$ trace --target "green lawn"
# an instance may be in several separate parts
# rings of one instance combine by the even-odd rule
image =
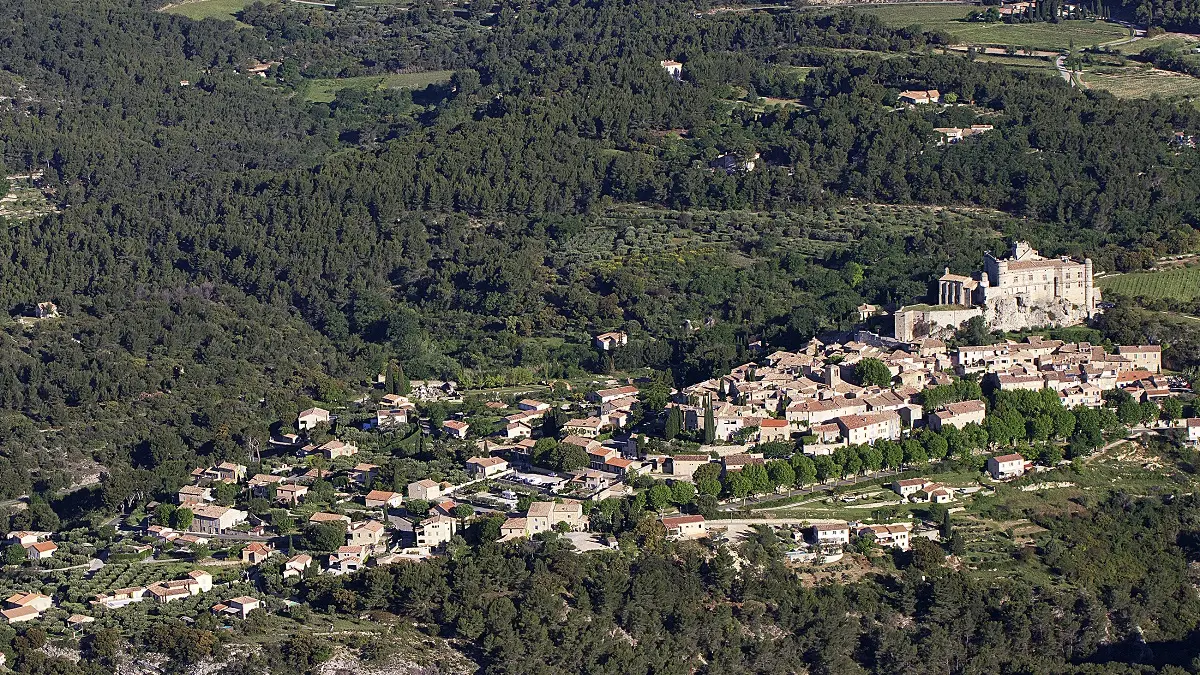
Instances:
[[[449,81],[453,71],[427,71],[429,72],[365,76],[346,78],[310,80],[305,95],[306,101],[327,103],[333,100],[337,91],[342,89],[351,88],[380,90],[387,89],[421,89],[431,84]]]
[[[1123,274],[1099,278],[1097,282],[1103,291],[1114,291],[1130,297],[1146,296],[1152,298],[1174,298],[1182,300],[1189,300],[1200,296],[1200,266],[1167,269],[1159,271]]]
[[[195,0],[178,3],[167,6],[163,11],[184,16],[196,20],[211,18],[222,20],[236,21],[236,14],[250,4],[253,0]]]
[[[963,44],[1029,47],[1051,50],[1066,49],[1073,43],[1080,48],[1119,40],[1128,37],[1128,29],[1113,23],[1082,21],[1064,21],[1057,24],[1048,23],[1018,24],[968,22],[963,20],[969,12],[979,8],[968,4],[938,4],[934,5],[900,5],[863,7],[859,10],[874,13],[890,25],[901,26],[919,24],[928,30],[943,30],[958,38]]]

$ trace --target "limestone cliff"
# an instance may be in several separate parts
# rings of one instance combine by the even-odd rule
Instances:
[[[1060,327],[1084,323],[1087,319],[1086,308],[1076,305],[1065,299],[1028,303],[1023,296],[1009,296],[989,299],[984,307],[984,318],[990,330],[997,331],[1015,331],[1028,328],[1047,327]]]

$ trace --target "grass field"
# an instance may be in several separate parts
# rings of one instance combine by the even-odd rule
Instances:
[[[1128,30],[1116,24],[1086,21],[1065,21],[1058,24],[1044,23],[1016,24],[968,22],[963,20],[969,12],[978,8],[968,4],[939,4],[935,5],[879,6],[865,7],[859,10],[874,13],[891,26],[921,25],[928,30],[944,30],[966,44],[1029,47],[1051,50],[1067,49],[1072,42],[1079,48],[1120,40],[1128,36]]]
[[[1182,300],[1189,300],[1200,296],[1200,266],[1193,266],[1158,271],[1133,273],[1104,277],[1096,280],[1102,291],[1113,291],[1131,297],[1145,296],[1152,298],[1174,298]]]
[[[168,5],[163,11],[184,16],[196,20],[200,20],[208,18],[236,21],[235,14],[245,8],[253,0],[193,0]]]
[[[1146,48],[1162,46],[1174,49],[1186,46],[1196,46],[1198,38],[1192,35],[1177,33],[1165,33],[1151,38],[1140,38],[1134,41],[1115,46],[1112,50],[1125,54],[1137,54]]]
[[[1089,88],[1107,91],[1120,98],[1148,98],[1154,94],[1170,100],[1191,100],[1200,98],[1200,79],[1173,72],[1149,68],[1134,67],[1116,68],[1107,67],[1083,71],[1082,79]]]
[[[1049,60],[1044,58],[1020,56],[1011,56],[981,55],[976,57],[976,61],[995,63],[1011,68],[1022,70],[1054,70],[1054,64]]]
[[[305,95],[306,101],[327,103],[333,100],[338,90],[350,88],[382,90],[387,89],[419,89],[435,83],[445,82],[450,79],[453,71],[429,71],[418,73],[392,74],[381,76],[366,76],[347,78],[310,80]]]

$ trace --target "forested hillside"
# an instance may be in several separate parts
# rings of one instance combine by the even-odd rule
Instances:
[[[1091,255],[1101,269],[1137,269],[1158,255],[1194,249],[1200,155],[1170,149],[1171,131],[1200,127],[1196,110],[1074,91],[1061,82],[949,56],[882,58],[849,50],[910,50],[946,42],[947,36],[892,29],[861,13],[694,14],[703,7],[650,3],[541,4],[531,11],[445,12],[432,5],[327,11],[280,3],[251,5],[239,16],[250,28],[153,12],[153,3],[118,0],[78,3],[15,1],[0,9],[4,71],[3,160],[10,171],[42,170],[52,215],[10,223],[0,235],[0,300],[15,316],[50,298],[67,310],[59,325],[38,328],[94,364],[67,376],[54,367],[64,356],[21,346],[27,338],[16,331],[5,360],[13,363],[4,402],[19,427],[60,427],[63,408],[158,395],[167,376],[189,381],[206,352],[172,353],[149,316],[191,302],[198,330],[230,346],[221,354],[257,365],[258,388],[282,398],[327,400],[394,358],[412,375],[501,382],[597,369],[587,336],[616,326],[630,329],[635,342],[618,367],[650,366],[691,382],[733,365],[751,335],[788,347],[824,329],[850,326],[856,305],[920,299],[942,266],[969,268],[1007,235],[1032,236],[1046,252]],[[451,82],[415,91],[342,89],[329,105],[303,101],[309,78],[386,72],[402,68],[455,70]],[[240,320],[288,335],[269,367],[224,318],[233,306]],[[863,217],[845,201],[982,207],[1010,214],[913,212]],[[935,87],[971,104],[938,111],[895,107],[898,89]],[[936,147],[932,127],[980,121],[997,128],[976,142]],[[750,172],[712,171],[708,162],[727,152],[761,154],[761,168]],[[739,89],[797,101],[758,109],[733,101]],[[684,82],[673,82],[657,64],[666,56],[685,60]],[[145,431],[126,427],[110,441],[119,447],[146,441]],[[738,221],[718,215],[732,209],[772,214]],[[148,378],[114,364],[147,362]],[[273,64],[263,80],[247,73],[258,62]],[[716,327],[690,334],[683,325],[708,320]],[[1176,354],[1178,368],[1196,356]]]
[[[294,431],[298,411],[397,393],[413,379],[453,379],[466,390],[651,369],[635,415],[662,411],[669,389],[721,375],[750,358],[752,343],[795,349],[824,331],[856,327],[863,302],[888,308],[925,299],[945,267],[966,271],[1019,236],[1049,255],[1089,256],[1101,272],[1149,269],[1159,257],[1200,252],[1200,153],[1173,140],[1200,131],[1200,110],[1155,99],[1130,101],[1072,88],[1059,77],[936,52],[953,38],[853,11],[720,11],[715,3],[642,0],[312,5],[255,1],[229,21],[196,21],[162,11],[162,0],[8,0],[0,4],[0,160],[11,183],[45,198],[38,213],[0,224],[0,501],[26,496],[11,529],[67,531],[82,572],[123,518],[151,522],[146,502],[174,502],[197,468],[229,460],[252,464],[271,437]],[[878,557],[870,574],[799,584],[773,533],[755,530],[740,551],[667,543],[643,496],[607,500],[609,521],[626,520],[610,549],[584,558],[556,535],[500,546],[498,512],[472,521],[444,558],[291,581],[299,605],[221,632],[207,606],[181,622],[165,613],[108,615],[104,629],[88,633],[78,664],[41,648],[36,631],[0,626],[0,643],[20,673],[112,673],[123,645],[168,656],[163,672],[219,661],[231,673],[312,672],[327,655],[313,652],[317,624],[369,620],[415,644],[443,640],[487,673],[1127,673],[1196,671],[1195,499],[1154,485],[1130,497],[1107,483],[1063,506],[999,514],[1035,520],[1041,539],[1003,549],[1011,573],[983,579],[923,540],[910,552]],[[1086,340],[1162,345],[1164,367],[1200,379],[1198,303],[1113,297]],[[440,403],[365,441],[387,486],[454,470],[475,455],[439,440],[448,408]],[[303,526],[255,492],[253,514],[288,540]],[[131,569],[111,575],[112,588],[149,580],[155,561],[121,549]],[[1155,6],[1147,11],[1171,26],[1195,23],[1188,6]],[[947,106],[900,105],[899,92],[939,89]],[[625,330],[630,343],[610,355],[592,348],[594,334]],[[10,547],[12,574],[31,587],[43,573]],[[280,560],[255,572],[255,583],[284,595]],[[350,480],[325,481],[318,460],[312,484],[329,505]],[[937,128],[992,126],[962,143],[940,143]],[[348,439],[373,422],[359,406],[336,430]],[[420,86],[388,87],[351,78],[426,75]],[[1197,457],[1183,453],[1169,459],[1179,485],[1187,485]],[[475,418],[498,423],[502,415],[476,395],[464,404]],[[53,590],[83,606],[95,591]],[[56,303],[59,316],[37,317],[45,301]],[[384,654],[395,644],[352,645]],[[660,62],[682,62],[678,81]]]

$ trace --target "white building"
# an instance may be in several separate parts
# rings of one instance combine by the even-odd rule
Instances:
[[[451,541],[456,530],[457,522],[454,518],[439,515],[421,521],[414,529],[416,537],[416,546],[426,548],[435,548]]]
[[[848,523],[825,523],[811,526],[811,538],[814,544],[821,546],[841,546],[849,543],[850,529]]]
[[[662,522],[667,531],[668,538],[677,539],[683,539],[702,538],[708,535],[705,518],[700,515],[682,515],[680,516],[670,516],[662,518]]]
[[[905,551],[910,549],[910,529],[907,525],[899,524],[888,524],[886,525],[866,525],[858,530],[858,536],[862,537],[868,534],[873,534],[878,544],[884,548],[893,547]]]
[[[508,469],[508,463],[504,459],[497,457],[479,457],[470,459],[466,463],[466,468],[468,473],[474,477],[479,478],[488,478],[505,473]]]
[[[1024,469],[1025,459],[1020,455],[1016,453],[989,458],[987,465],[987,469],[994,480],[1004,480],[1020,476],[1024,474]]]
[[[330,412],[321,408],[315,407],[301,412],[298,416],[297,421],[297,429],[303,431],[313,429],[319,424],[331,422]]]
[[[439,498],[448,492],[448,489],[443,489],[443,485],[429,479],[424,479],[409,484],[407,487],[408,498],[427,501],[432,501]]]
[[[884,412],[839,417],[835,419],[844,439],[850,444],[872,444],[878,440],[895,440],[900,438],[901,432],[901,417],[896,411],[882,411]]]
[[[928,416],[928,425],[935,431],[940,431],[947,427],[955,427],[961,430],[969,423],[983,424],[985,419],[985,405],[983,401],[975,400],[969,400],[948,404],[943,410]],[[1039,377],[1037,389],[1041,389],[1042,382]]]

